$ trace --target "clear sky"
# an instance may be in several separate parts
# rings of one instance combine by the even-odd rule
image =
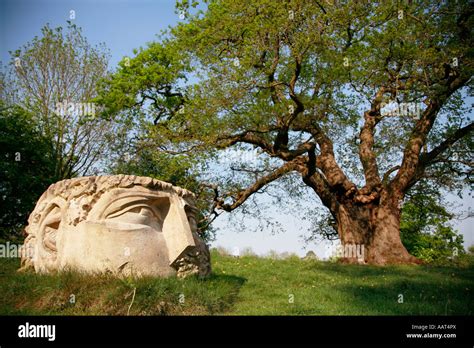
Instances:
[[[30,40],[36,35],[40,35],[40,29],[48,22],[51,27],[62,26],[67,26],[66,21],[70,19],[70,10],[75,11],[75,19],[72,21],[82,28],[85,35],[93,45],[104,41],[112,53],[111,64],[113,68],[123,56],[132,55],[132,50],[154,40],[156,34],[179,20],[179,15],[175,13],[174,0],[0,0],[0,35],[1,59],[4,63],[8,57],[8,51],[13,50]]]
[[[132,56],[133,49],[142,46],[155,39],[157,33],[180,20],[174,8],[175,0],[0,0],[0,60],[5,64],[9,59],[8,51],[16,49],[41,33],[40,29],[48,22],[51,27],[66,26],[73,9],[75,16],[74,23],[81,27],[89,42],[96,44],[104,42],[111,52],[110,65],[112,69],[125,56]],[[268,232],[255,232],[256,224],[249,222],[242,226],[229,225],[226,217],[220,218],[215,225],[219,228],[217,239],[212,245],[221,245],[233,251],[237,248],[251,247],[255,251],[262,254],[271,250],[293,252],[303,255],[308,250],[315,250],[318,255],[324,256],[328,250],[325,245],[305,245],[301,236],[307,224],[297,218],[282,215],[276,211],[268,211],[275,219],[281,222],[286,232],[272,235]],[[454,223],[463,234],[466,246],[474,244],[473,219],[472,218]],[[474,198],[466,194],[464,202],[450,194],[449,199],[459,205],[461,210],[466,210],[474,205]],[[322,209],[320,206],[313,209]]]

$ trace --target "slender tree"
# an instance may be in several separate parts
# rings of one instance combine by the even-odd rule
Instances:
[[[69,22],[66,30],[44,26],[41,31],[42,35],[33,39],[14,52],[10,52],[12,57],[4,81],[4,85],[1,91],[3,100],[9,105],[18,105],[33,115],[41,133],[54,142],[55,161],[56,165],[55,177],[61,179],[92,173],[101,157],[106,151],[108,143],[116,128],[112,122],[95,117],[99,112],[93,102],[98,81],[106,76],[109,56],[107,49],[102,45],[94,47],[86,39],[79,28]]]

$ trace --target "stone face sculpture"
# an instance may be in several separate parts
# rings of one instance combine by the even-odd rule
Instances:
[[[183,277],[194,274],[205,276],[210,274],[210,255],[207,247],[197,233],[195,198],[191,192],[164,182],[147,177],[120,175],[109,176],[83,177],[60,181],[52,185],[41,196],[29,218],[21,261],[23,269],[33,268],[38,273],[66,269],[71,269],[94,273],[106,272],[118,275],[151,276],[174,276]]]

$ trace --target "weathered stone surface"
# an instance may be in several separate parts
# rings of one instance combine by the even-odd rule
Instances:
[[[50,186],[39,199],[35,208],[29,217],[22,259],[22,269],[34,268],[35,272],[47,272],[64,269],[71,269],[95,273],[107,272],[118,275],[153,276],[166,276],[175,275],[182,277],[193,274],[206,277],[210,272],[210,256],[207,246],[197,234],[195,198],[191,192],[153,178],[124,175],[83,177],[58,182]]]

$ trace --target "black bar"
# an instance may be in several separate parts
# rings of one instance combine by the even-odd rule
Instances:
[[[460,345],[472,347],[474,340],[474,321],[472,316],[389,316],[377,317],[373,316],[351,317],[328,316],[318,317],[231,317],[212,316],[200,317],[111,317],[9,316],[2,316],[0,320],[0,348],[18,345],[27,345],[90,344],[111,345],[126,344],[136,346],[140,344],[183,344],[187,345],[206,344],[215,344],[224,345],[232,343],[243,344],[285,344],[334,345],[386,344],[393,345],[408,344],[418,346],[446,345],[451,347]],[[50,342],[47,338],[19,338],[19,327],[27,323],[37,325],[55,325],[55,340]],[[427,338],[407,338],[407,334],[455,334],[457,337]]]

